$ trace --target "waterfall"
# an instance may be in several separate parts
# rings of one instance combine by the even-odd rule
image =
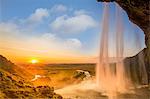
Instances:
[[[109,32],[109,4],[105,3],[104,7],[103,22],[102,32],[101,36],[100,51],[99,62],[96,71],[96,79],[98,87],[103,90],[107,92],[119,91],[123,91],[126,90],[127,82],[126,84],[127,79],[125,75],[124,67],[123,62],[123,54],[124,50],[123,45],[124,45],[123,34],[123,30],[122,21],[120,15],[120,10],[117,6],[116,15],[117,20],[116,25],[116,32],[115,36],[113,36],[116,41],[116,45],[115,43],[116,49],[116,54],[114,58],[113,56],[113,60],[115,60],[115,66],[111,66],[109,51],[110,51],[109,48],[110,44],[109,43],[109,36],[111,32]],[[115,71],[112,70],[114,67]]]
[[[132,73],[131,69],[127,69],[126,65],[124,63],[125,55],[125,49],[127,48],[124,48],[126,43],[124,39],[126,39],[125,38],[124,25],[123,21],[122,10],[119,6],[120,5],[115,4],[115,17],[116,21],[114,25],[115,26],[115,30],[114,33],[111,31],[109,31],[110,26],[109,20],[110,18],[109,5],[108,3],[104,3],[104,7],[102,23],[102,30],[101,35],[99,60],[97,65],[96,68],[96,83],[99,89],[104,92],[111,94],[114,93],[121,92],[123,93],[128,91],[128,89],[134,86],[134,81],[130,80],[133,79],[129,75],[133,74]],[[139,68],[137,65],[137,67],[140,72],[139,76],[140,75],[143,83],[146,83],[147,79],[146,72],[143,59],[143,55],[141,54],[138,55],[138,60],[134,61],[138,63],[139,63]],[[140,45],[138,41],[138,34],[133,33],[135,39],[135,45]],[[136,70],[135,75],[138,75]],[[114,49],[112,51],[112,47],[113,45]],[[113,56],[111,55],[113,52]],[[129,43],[130,45],[130,40]],[[136,78],[138,79],[137,76]],[[113,43],[112,41],[113,39]],[[113,63],[112,61],[113,59]]]

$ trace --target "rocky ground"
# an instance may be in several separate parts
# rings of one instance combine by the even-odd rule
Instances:
[[[54,89],[53,87],[45,86],[40,86],[36,87],[32,86],[32,84],[23,80],[23,79],[9,73],[5,71],[1,70],[0,71],[0,98],[20,98],[18,99],[23,98],[42,98],[57,99],[61,99],[63,98],[59,95],[55,93],[54,94]]]
[[[34,87],[32,83],[27,81],[23,78],[15,73],[12,68],[11,66],[15,66],[14,64],[9,61],[5,58],[1,56],[0,59],[0,99],[13,98],[13,99],[15,98],[19,99],[24,98],[30,98],[34,99],[35,97],[35,99],[39,98],[54,99],[62,99],[62,96],[59,95],[54,92],[54,88],[49,86],[38,86]]]

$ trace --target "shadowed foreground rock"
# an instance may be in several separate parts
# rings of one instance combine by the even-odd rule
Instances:
[[[43,86],[33,87],[32,84],[28,83],[30,82],[25,82],[24,80],[18,79],[20,80],[14,79],[17,77],[12,77],[14,76],[4,71],[0,70],[0,98],[20,98],[18,99],[23,98],[39,98],[54,99],[61,99],[63,98],[59,95],[55,93],[54,92],[54,88],[52,87],[47,86]]]

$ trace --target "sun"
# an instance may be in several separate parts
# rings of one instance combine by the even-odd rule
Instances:
[[[35,64],[39,62],[38,59],[32,59],[31,58],[30,63]]]

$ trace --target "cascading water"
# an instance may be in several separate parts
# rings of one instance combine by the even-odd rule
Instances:
[[[128,75],[132,75],[133,74],[131,69],[127,69],[125,63],[124,65],[125,51],[125,43],[126,43],[124,39],[125,39],[125,35],[122,16],[122,10],[116,3],[115,6],[116,8],[115,11],[116,16],[115,14],[116,21],[114,34],[112,31],[109,31],[110,25],[109,21],[110,17],[109,9],[109,5],[108,3],[104,3],[103,19],[102,28],[101,39],[100,44],[100,48],[99,61],[96,68],[96,82],[99,89],[100,90],[108,94],[112,94],[114,95],[118,92],[123,92],[121,93],[127,92],[130,87],[132,87],[133,89],[134,81],[132,81],[132,77]],[[139,53],[138,58],[135,63],[139,62],[139,67],[137,67],[140,72],[139,76],[140,74],[143,83],[146,83],[147,79],[146,72],[144,66],[144,62],[142,58],[143,56],[144,55],[140,54]],[[134,39],[137,45],[141,45],[135,40],[138,40],[138,34],[135,34]],[[114,47],[115,53],[112,49],[112,45]],[[134,73],[136,76],[138,72],[136,71]],[[135,78],[138,79],[137,75]],[[113,52],[113,56],[111,55]],[[132,68],[133,66],[129,67]],[[111,41],[112,39],[113,41],[113,42]],[[139,46],[138,49],[140,49]]]
[[[105,2],[104,9],[103,24],[101,38],[100,48],[100,52],[99,63],[96,70],[96,77],[97,83],[100,89],[107,92],[113,92],[119,90],[120,90],[124,91],[126,86],[126,78],[124,73],[123,58],[123,42],[124,44],[123,35],[123,31],[120,17],[119,16],[120,9],[117,9],[117,13],[118,20],[116,24],[116,30],[117,30],[115,35],[116,43],[116,54],[115,58],[113,57],[116,62],[115,65],[115,71],[112,70],[113,68],[110,63],[109,46],[110,46],[109,41],[109,32],[110,34],[109,29],[109,5],[106,3]]]

